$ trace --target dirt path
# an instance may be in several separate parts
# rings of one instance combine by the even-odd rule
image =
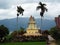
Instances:
[[[46,45],[57,45],[55,41],[53,41],[48,44]]]
[[[58,45],[56,43],[52,42],[48,45]]]

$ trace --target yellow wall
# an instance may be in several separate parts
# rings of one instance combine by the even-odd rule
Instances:
[[[36,30],[27,30],[27,33],[38,33],[40,31]]]

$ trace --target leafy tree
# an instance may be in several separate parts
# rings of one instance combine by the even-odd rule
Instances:
[[[42,34],[46,39],[47,41],[48,39],[49,32],[50,31],[46,30],[42,32]]]
[[[18,34],[23,35],[25,33],[25,29],[22,27],[21,26],[19,31],[21,32]]]
[[[47,35],[49,35],[49,31],[47,30],[46,30],[42,32],[42,34]]]
[[[60,28],[58,28],[54,27],[50,29],[50,33],[52,36],[53,37],[57,40],[60,40]]]
[[[9,32],[8,28],[3,25],[1,25],[0,28],[0,41],[2,41],[4,37],[8,35],[9,33]]]
[[[14,41],[22,41],[24,37],[23,36],[23,35],[25,32],[23,27],[21,27],[20,30],[12,32],[11,35],[11,39]]]
[[[17,36],[22,35],[26,32],[23,30],[26,30],[22,27],[21,26],[20,30],[16,31],[14,31],[11,33],[12,37],[16,37],[17,35],[17,34],[19,35]]]
[[[11,34],[11,37],[16,37],[17,33],[17,31],[13,31]]]

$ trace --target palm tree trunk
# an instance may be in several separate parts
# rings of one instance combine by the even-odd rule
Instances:
[[[17,17],[17,37],[18,35],[18,15]]]
[[[43,20],[42,22],[43,18],[44,17],[41,17],[41,31],[42,29]]]

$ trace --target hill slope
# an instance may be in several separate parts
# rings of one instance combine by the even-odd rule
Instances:
[[[7,26],[10,31],[13,31],[17,29],[17,22],[15,17],[14,19],[10,19],[0,20],[0,25],[2,25],[2,24],[6,26],[6,28]],[[45,30],[50,29],[50,28],[55,26],[55,21],[53,20],[48,20],[44,19],[43,21],[43,25],[41,29]],[[18,22],[19,28],[21,27],[24,27],[26,29],[28,25],[29,19],[27,18],[19,18],[19,24]],[[40,19],[36,19],[36,23],[39,28],[41,27],[41,20]]]

